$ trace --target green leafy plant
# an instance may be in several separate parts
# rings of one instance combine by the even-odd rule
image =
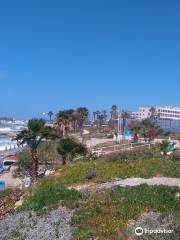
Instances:
[[[74,156],[80,155],[84,155],[88,152],[87,151],[86,147],[82,144],[76,141],[75,139],[71,138],[64,138],[66,139],[61,139],[57,148],[58,153],[62,156],[62,161],[63,165],[66,164],[67,160],[71,161],[76,157]]]

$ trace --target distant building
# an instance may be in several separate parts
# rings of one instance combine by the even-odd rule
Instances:
[[[180,120],[180,109],[179,107],[175,107],[167,106],[165,107],[157,107],[156,109],[158,116],[159,119],[163,119],[176,120]]]
[[[140,111],[134,112],[131,113],[131,117],[134,119],[142,120],[147,118],[151,116],[150,107],[140,107],[139,110]]]
[[[151,107],[140,107],[138,112],[133,112],[131,113],[131,117],[134,119],[142,120],[152,116],[153,115],[158,119],[176,120],[180,120],[180,109],[179,107],[165,106],[163,107],[154,107],[153,112]]]

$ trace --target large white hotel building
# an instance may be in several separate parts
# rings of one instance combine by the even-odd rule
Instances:
[[[176,120],[180,120],[180,107],[165,106],[163,107],[155,107],[155,114],[158,118],[159,119]],[[151,116],[152,115],[151,111],[151,107],[140,107],[138,112],[132,112],[132,118],[142,120],[147,118]]]

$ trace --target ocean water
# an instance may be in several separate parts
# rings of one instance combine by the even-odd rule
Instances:
[[[17,141],[15,141],[11,138],[7,136],[3,135],[1,135],[1,132],[5,132],[9,133],[18,132],[24,129],[24,126],[16,125],[10,125],[0,124],[0,151],[2,151],[12,149],[17,147]]]

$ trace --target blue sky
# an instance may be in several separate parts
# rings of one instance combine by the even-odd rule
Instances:
[[[180,1],[153,0],[149,1],[139,0],[75,0],[33,0],[29,1],[19,0],[7,0],[0,2],[0,116],[13,116],[17,118],[28,118],[41,115],[41,113],[51,110],[55,112],[61,109],[72,107],[87,106],[90,110],[105,109],[109,110],[112,104],[116,104],[121,108],[129,110],[136,110],[138,106],[153,105],[175,105],[180,106],[180,7]]]

